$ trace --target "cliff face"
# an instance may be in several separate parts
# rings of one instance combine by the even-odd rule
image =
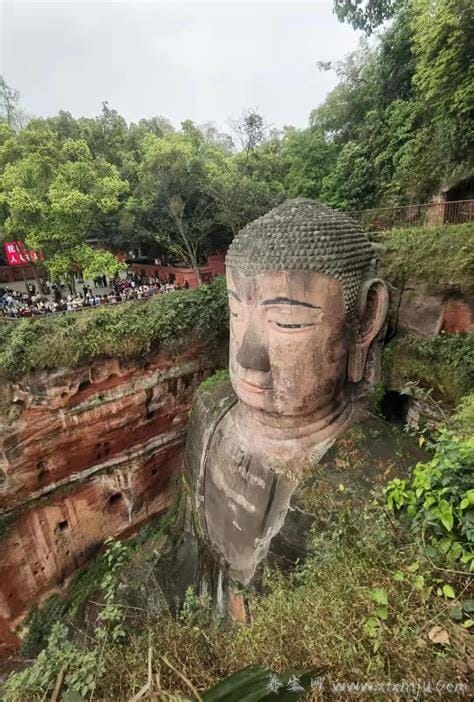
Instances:
[[[398,334],[410,334],[415,336],[426,337],[436,335],[441,332],[452,333],[468,333],[474,331],[474,294],[464,291],[460,291],[448,285],[439,285],[428,288],[418,281],[410,280],[401,285],[392,289],[392,304],[397,307],[396,329]]]
[[[164,511],[170,504],[170,479],[181,470],[185,425],[195,388],[217,365],[216,356],[202,343],[195,343],[189,351],[173,358],[157,353],[138,362],[98,361],[76,370],[36,374],[2,388],[4,416],[0,426],[0,652],[15,647],[19,642],[13,630],[29,608],[61,585],[78,568],[85,564],[109,536],[130,533],[152,516]]]

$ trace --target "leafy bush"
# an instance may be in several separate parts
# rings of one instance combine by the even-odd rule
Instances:
[[[115,306],[109,305],[89,310],[37,319],[24,319],[17,322],[0,324],[0,374],[9,379],[16,379],[30,372],[67,367],[74,367],[100,357],[128,358],[139,357],[151,350],[162,348],[171,352],[176,352],[184,348],[192,337],[211,341],[224,337],[227,332],[228,316],[225,280],[221,277],[211,284],[197,289],[156,296],[147,302],[132,302]]]
[[[31,666],[22,671],[10,676],[5,686],[4,702],[15,702],[22,700],[46,699],[45,693],[52,689],[59,673],[67,665],[67,678],[70,688],[85,695],[93,691],[96,679],[104,671],[103,664],[98,657],[98,652],[96,648],[90,650],[78,648],[71,640],[67,626],[62,622],[53,623],[52,631],[49,637],[47,646],[37,657]]]
[[[428,556],[445,565],[461,567],[474,572],[474,437],[467,439],[460,439],[444,428],[436,442],[434,457],[427,463],[420,463],[416,465],[409,480],[394,479],[386,488],[387,504],[389,508],[408,518],[417,538],[426,549]]]
[[[408,279],[416,280],[428,285],[436,285],[443,281],[457,285],[464,290],[471,290],[474,286],[474,223],[424,228],[418,227],[387,231],[380,235],[382,243],[387,247],[383,262],[384,275],[392,280],[400,281]]]
[[[31,658],[43,650],[48,645],[48,639],[51,634],[52,626],[60,620],[65,613],[67,608],[66,602],[57,594],[54,594],[45,601],[41,608],[33,608],[24,622],[28,629],[28,633],[23,642],[21,649],[21,654],[27,658]]]
[[[126,542],[126,547],[121,543],[108,542],[108,548],[88,563],[85,568],[75,573],[70,582],[64,595],[55,594],[48,598],[41,607],[36,607],[31,610],[25,621],[27,631],[21,647],[21,654],[27,658],[31,658],[36,655],[46,647],[54,624],[58,622],[66,623],[77,616],[95,593],[105,592],[105,587],[111,568],[117,570],[116,563],[121,567],[131,559],[135,553],[141,549],[145,543],[150,543],[154,542],[167,533],[174,523],[177,515],[177,502],[165,515],[156,517],[144,524],[137,534]]]
[[[455,433],[462,438],[469,438],[474,433],[474,392],[462,398],[453,415],[450,420],[450,425]]]

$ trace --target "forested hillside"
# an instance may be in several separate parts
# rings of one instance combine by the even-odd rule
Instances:
[[[221,133],[211,122],[202,126],[185,119],[177,129],[164,117],[155,117],[130,124],[106,102],[98,118],[74,117],[66,110],[51,118],[25,117],[18,93],[2,79],[0,86],[0,230],[4,239],[23,238],[30,248],[43,251],[52,277],[62,276],[79,265],[91,275],[96,271],[113,273],[117,261],[103,251],[92,250],[85,241],[92,238],[122,248],[153,241],[194,268],[206,252],[226,245],[238,229],[286,197],[309,196],[346,210],[425,202],[445,184],[472,172],[474,83],[473,64],[474,8],[470,0],[372,0],[361,5],[350,0],[336,0],[335,9],[340,19],[365,32],[358,50],[337,63],[319,62],[314,70],[335,70],[340,81],[322,104],[314,107],[305,130],[289,126],[280,131],[268,127],[265,116],[248,109],[232,127],[232,134]]]

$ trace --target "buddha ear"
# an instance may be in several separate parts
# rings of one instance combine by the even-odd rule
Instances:
[[[357,311],[359,323],[358,329],[353,338],[349,355],[348,368],[348,380],[353,383],[360,382],[363,378],[369,350],[372,343],[381,331],[387,318],[389,303],[389,295],[386,282],[379,278],[374,278],[365,282],[360,291]]]

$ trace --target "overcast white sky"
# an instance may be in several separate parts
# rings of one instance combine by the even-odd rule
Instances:
[[[159,114],[166,116],[176,125],[188,117],[199,123],[213,121],[226,130],[227,118],[237,116],[246,108],[258,108],[269,123],[277,127],[287,124],[305,126],[311,109],[317,106],[336,82],[334,74],[318,72],[316,61],[340,59],[357,46],[359,33],[338,22],[332,12],[332,0],[235,2],[220,0],[214,2],[114,1],[63,0],[57,2],[0,0],[0,70],[9,84],[20,91],[24,109],[33,115],[50,116],[64,108],[76,116],[98,114],[104,99],[130,121]]]

